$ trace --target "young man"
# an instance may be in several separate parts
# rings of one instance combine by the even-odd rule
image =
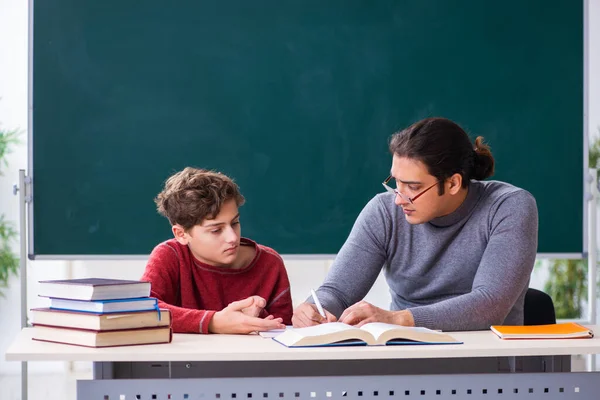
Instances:
[[[241,237],[240,216],[238,209],[245,201],[237,185],[228,177],[220,173],[188,167],[172,176],[166,181],[164,189],[155,200],[159,212],[170,221],[174,238],[156,246],[150,256],[142,280],[151,281],[152,296],[158,298],[160,307],[169,309],[173,317],[173,331],[183,333],[244,333],[281,328],[291,323],[292,303],[288,278],[282,258],[272,249]]]
[[[347,240],[339,252],[325,281],[318,291],[318,297],[327,312],[327,318],[322,318],[310,302],[301,304],[294,312],[293,326],[306,326],[334,320],[356,325],[375,321],[448,330],[483,330],[494,324],[523,325],[523,302],[536,256],[538,220],[535,198],[525,190],[497,181],[481,181],[493,174],[494,160],[482,137],[478,137],[473,145],[464,130],[452,121],[440,118],[427,118],[392,136],[389,147],[393,156],[390,176],[384,182],[387,192],[375,196],[360,213]],[[383,267],[392,298],[391,311],[381,309],[361,300],[368,293],[379,273]]]

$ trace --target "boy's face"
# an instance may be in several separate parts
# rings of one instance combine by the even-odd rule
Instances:
[[[174,236],[178,242],[189,247],[195,258],[202,262],[213,266],[222,267],[230,267],[236,259],[239,253],[239,249],[241,233],[238,208],[236,203],[233,199],[224,203],[218,215],[213,219],[206,219],[200,224],[196,225],[186,233],[182,226],[176,225],[172,228]]]

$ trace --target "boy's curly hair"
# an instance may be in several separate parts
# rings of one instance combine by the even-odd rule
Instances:
[[[158,212],[167,218],[172,225],[179,224],[187,231],[196,225],[200,224],[206,219],[212,219],[217,216],[224,202],[234,199],[239,207],[246,201],[241,194],[237,185],[232,179],[219,172],[187,167],[185,169],[171,176],[165,183],[164,189],[155,198]]]

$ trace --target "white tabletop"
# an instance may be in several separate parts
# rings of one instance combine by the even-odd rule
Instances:
[[[115,361],[252,361],[275,360],[323,360],[449,358],[557,355],[588,354],[600,354],[600,335],[590,339],[546,340],[501,340],[490,331],[466,332],[449,332],[452,336],[465,343],[457,345],[359,346],[304,348],[288,348],[272,340],[255,335],[220,335],[174,334],[172,343],[168,344],[117,347],[97,349],[36,341],[32,340],[32,328],[24,328],[6,351],[6,361],[94,361],[98,362]],[[600,326],[589,326],[596,332],[600,332]]]

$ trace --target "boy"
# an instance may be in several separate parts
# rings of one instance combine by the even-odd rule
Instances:
[[[272,249],[241,237],[239,208],[245,201],[237,185],[229,178],[221,173],[188,167],[167,179],[164,189],[155,200],[159,213],[167,218],[171,224],[174,237],[156,246],[150,256],[142,280],[151,281],[152,296],[158,298],[160,307],[168,309],[172,312],[174,333],[235,333],[242,334],[272,329],[280,329],[291,323],[292,305],[289,281],[282,258]]]

